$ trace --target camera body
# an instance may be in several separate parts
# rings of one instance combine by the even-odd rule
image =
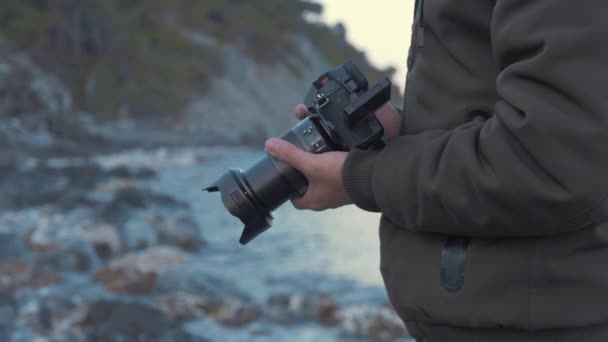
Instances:
[[[343,65],[320,76],[314,82],[306,96],[304,102],[311,114],[311,119],[316,122],[320,129],[325,135],[333,150],[347,151],[354,148],[366,149],[380,143],[383,135],[383,128],[375,115],[375,110],[390,100],[391,83],[389,79],[385,78],[369,90],[367,80],[351,61],[346,61]]]
[[[319,154],[330,151],[346,151],[356,148],[361,149],[380,148],[384,146],[383,129],[374,112],[390,100],[391,82],[386,77],[370,89],[366,78],[351,61],[346,61],[342,66],[318,76],[303,101],[311,114],[280,137],[307,152]],[[308,180],[297,170],[269,155],[267,155],[247,170],[231,169],[223,175],[214,183],[205,189],[210,192],[220,192],[222,201],[227,210],[242,221],[245,226],[240,239],[240,244],[246,244],[271,226],[272,220],[272,212],[294,196],[303,196],[308,186]]]

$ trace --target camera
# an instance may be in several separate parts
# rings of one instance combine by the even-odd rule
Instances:
[[[390,100],[391,92],[391,81],[386,77],[370,89],[367,79],[352,62],[346,60],[344,64],[319,76],[313,83],[304,100],[310,115],[285,133],[280,138],[294,144],[304,151],[317,154],[332,151],[348,151],[352,149],[372,149],[384,147],[383,129],[375,114],[376,110]],[[271,156],[267,155],[247,170],[231,169],[204,190],[211,192],[220,192],[223,204],[232,215],[239,218],[245,226],[239,242],[244,245],[269,228],[272,222],[272,212],[294,196],[303,196],[307,189],[308,181],[299,171]]]

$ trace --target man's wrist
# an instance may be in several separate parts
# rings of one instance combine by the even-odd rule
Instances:
[[[373,178],[375,162],[379,151],[364,150],[352,150],[349,154],[343,166],[342,173],[342,177],[346,193],[354,204],[363,209],[368,211],[379,212],[380,210],[374,196],[373,189]]]

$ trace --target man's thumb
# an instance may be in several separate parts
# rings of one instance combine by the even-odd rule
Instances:
[[[274,157],[280,160],[301,171],[304,171],[310,163],[311,155],[292,144],[284,140],[275,138],[267,139],[265,146],[266,151]]]

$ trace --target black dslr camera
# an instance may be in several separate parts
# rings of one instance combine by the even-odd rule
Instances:
[[[370,89],[365,77],[352,62],[348,61],[341,66],[322,75],[316,80],[303,101],[311,114],[280,137],[307,152],[320,153],[331,151],[346,151],[356,148],[361,149],[380,148],[384,146],[383,135],[383,128],[376,117],[375,111],[390,100],[391,83],[387,77]],[[271,156],[267,155],[246,171],[239,169],[231,169],[212,185],[204,189],[210,192],[220,191],[223,204],[231,214],[239,218],[245,225],[240,241],[241,244],[246,244],[271,226],[272,218],[271,213],[295,195],[301,196],[307,191],[308,181],[300,172]]]

